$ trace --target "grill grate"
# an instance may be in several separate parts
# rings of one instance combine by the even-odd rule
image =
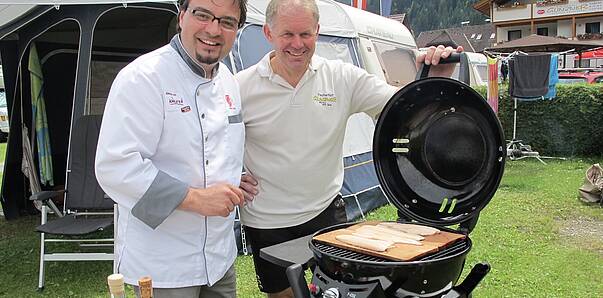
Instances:
[[[319,251],[330,254],[337,257],[343,257],[359,261],[386,262],[392,262],[392,260],[360,253],[346,249],[333,246],[323,243],[315,241],[314,244]],[[466,241],[460,241],[448,247],[443,250],[437,252],[414,261],[434,260],[445,257],[454,254],[463,250],[467,248],[468,242]]]
[[[361,261],[384,262],[391,262],[389,260],[382,258],[364,254],[341,248],[322,243],[318,242],[314,242],[315,246],[322,252],[330,254],[337,257],[343,257],[355,260]]]

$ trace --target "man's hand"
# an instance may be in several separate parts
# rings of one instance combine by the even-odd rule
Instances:
[[[203,189],[190,187],[185,198],[178,208],[182,210],[191,211],[206,216],[218,216],[227,217],[234,209],[236,205],[242,206],[244,201],[243,193],[242,190],[230,184],[219,184]]]
[[[432,65],[430,69],[429,76],[442,77],[450,77],[454,70],[455,64],[446,64],[438,65],[441,59],[448,58],[453,52],[460,53],[464,50],[461,45],[455,49],[451,47],[445,47],[442,45],[437,46],[439,47],[432,46],[428,48],[426,52],[421,52],[417,58],[416,62],[418,70],[423,62],[427,65]]]
[[[259,192],[257,186],[258,186],[258,182],[256,178],[251,175],[247,173],[244,173],[241,177],[240,188],[243,192],[245,201],[247,202],[251,202]]]

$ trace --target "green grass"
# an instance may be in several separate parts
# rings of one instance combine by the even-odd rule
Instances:
[[[477,262],[487,261],[491,264],[492,270],[474,292],[474,297],[603,297],[603,208],[581,204],[576,198],[577,189],[582,183],[585,170],[594,160],[551,161],[545,166],[534,160],[507,162],[503,180],[495,196],[486,208],[482,211],[478,225],[471,235],[474,245],[468,256],[462,279]],[[0,219],[0,297],[107,297],[105,278],[111,271],[111,264],[107,262],[85,262],[49,263],[47,271],[46,288],[42,294],[36,292],[37,282],[39,242],[38,234],[32,231],[38,222],[38,217],[26,217],[10,222]],[[251,256],[239,256],[236,262],[239,297],[264,297],[257,289]],[[387,206],[370,213],[369,219],[392,220],[396,218],[395,208]],[[575,232],[569,233],[565,232],[569,227]]]

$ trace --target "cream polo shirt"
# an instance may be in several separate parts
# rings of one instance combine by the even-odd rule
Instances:
[[[374,118],[397,90],[382,80],[351,64],[314,56],[308,69],[297,86],[293,87],[270,69],[270,52],[257,64],[235,75],[239,83],[242,99],[242,113],[246,131],[244,164],[246,169],[259,180],[259,193],[254,200],[240,211],[243,224],[256,228],[280,228],[298,225],[308,221],[325,210],[342,187],[344,170],[342,147],[348,116],[363,111]]]

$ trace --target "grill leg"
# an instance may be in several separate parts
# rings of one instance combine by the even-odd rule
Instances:
[[[491,268],[488,263],[478,263],[473,267],[471,271],[462,283],[452,289],[457,291],[460,295],[460,297],[471,297],[471,292],[476,288],[478,284],[489,272]]]
[[[310,298],[310,292],[307,284],[304,277],[304,272],[303,268],[301,264],[295,264],[290,266],[286,269],[286,273],[287,277],[292,289],[295,298]]]

